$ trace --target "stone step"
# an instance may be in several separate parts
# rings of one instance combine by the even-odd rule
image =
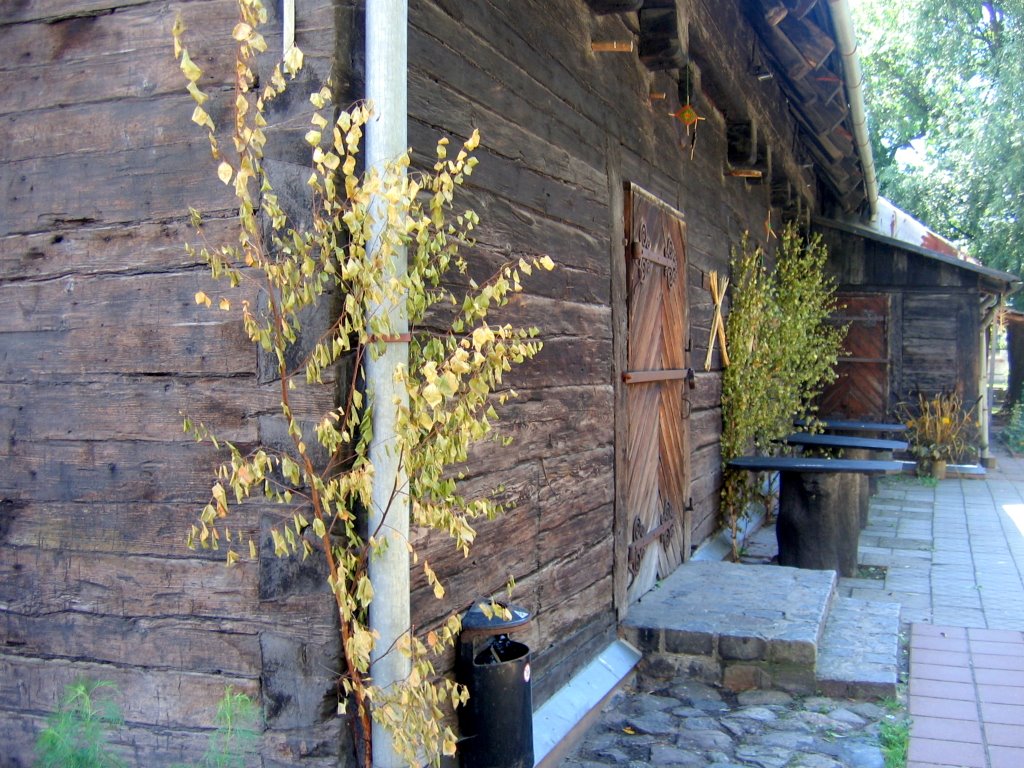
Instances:
[[[723,562],[691,562],[681,567],[630,608],[621,626],[624,638],[645,654],[637,674],[657,680],[687,677],[735,691],[757,688],[783,690],[792,693],[874,698],[894,695],[898,662],[899,605],[837,597],[837,577],[835,572]]]
[[[722,562],[699,562],[682,566],[631,607],[622,625],[624,637],[644,654],[639,674],[660,678],[682,675],[731,689],[776,688],[796,693],[814,693],[816,685],[815,672],[819,643],[838,580],[834,571],[807,570],[770,565],[751,565]]]
[[[859,699],[883,698],[895,696],[898,679],[899,657],[900,603],[875,602],[837,596],[833,602],[819,646],[816,673],[819,691],[827,696]]]

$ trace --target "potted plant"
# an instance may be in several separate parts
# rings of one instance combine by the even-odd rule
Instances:
[[[955,393],[941,393],[928,398],[919,393],[916,405],[903,404],[900,409],[903,422],[908,426],[909,451],[916,458],[918,476],[944,479],[948,463],[962,461],[970,457],[975,450],[972,443],[976,434],[976,423],[973,407],[965,410],[961,398]]]

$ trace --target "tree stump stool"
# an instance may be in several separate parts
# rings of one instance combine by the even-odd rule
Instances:
[[[780,474],[779,512],[776,527],[780,564],[811,569],[832,569],[844,576],[856,575],[861,512],[860,499],[860,477],[870,474],[895,474],[901,471],[902,463],[893,461],[838,459],[807,457],[754,457],[735,458],[729,462],[729,468],[753,471],[774,471]]]

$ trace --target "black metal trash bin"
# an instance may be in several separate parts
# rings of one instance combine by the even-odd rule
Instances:
[[[488,618],[476,604],[464,615],[459,643],[457,674],[459,681],[468,687],[470,695],[468,703],[459,710],[460,729],[462,733],[459,748],[463,768],[534,768],[530,650],[525,644],[509,639],[508,633],[523,629],[530,622],[531,614],[526,610],[512,606],[507,606],[512,615],[510,621],[497,616]]]

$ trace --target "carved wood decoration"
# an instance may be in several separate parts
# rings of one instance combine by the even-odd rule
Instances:
[[[628,297],[628,370],[623,377],[627,387],[626,508],[629,539],[627,599],[632,603],[689,557],[690,516],[686,506],[690,484],[687,385],[693,383],[687,367],[686,341],[688,333],[686,279],[685,223],[674,213],[635,187],[628,187],[625,198],[625,229],[631,244],[626,250]]]
[[[846,307],[837,313],[835,319],[838,324],[850,324],[843,345],[844,355],[839,358],[837,369],[838,379],[822,393],[819,412],[824,417],[838,417],[869,421],[883,421],[888,417],[889,395],[889,361],[890,357],[888,328],[889,308],[889,296],[839,293],[837,297],[838,304]]]

